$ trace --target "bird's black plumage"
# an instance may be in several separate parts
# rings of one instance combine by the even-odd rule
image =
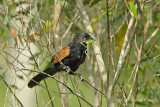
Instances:
[[[78,33],[74,38],[72,42],[62,49],[52,58],[50,67],[49,67],[44,71],[42,71],[50,75],[54,75],[56,73],[61,71],[65,71],[64,66],[64,65],[67,66],[74,72],[78,69],[79,65],[83,63],[85,59],[86,55],[87,44],[83,41],[85,41],[89,39],[94,39],[91,36],[86,33]],[[29,83],[28,82],[28,87],[31,88],[37,85],[38,82],[39,84],[39,82],[47,77],[48,77],[48,76],[42,73],[39,74],[31,79]]]

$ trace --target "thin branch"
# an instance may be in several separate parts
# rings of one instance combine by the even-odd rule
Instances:
[[[99,67],[99,70],[101,74],[101,79],[102,77],[103,83],[106,91],[107,93],[107,73],[105,71],[105,66],[102,56],[99,43],[96,41],[93,45],[94,50],[96,57],[97,62]],[[95,38],[95,35],[93,31],[92,27],[90,23],[89,18],[86,12],[82,2],[81,0],[76,0],[76,4],[80,12],[83,19],[83,22],[86,28],[86,31],[89,32],[90,35],[94,38]]]
[[[128,55],[132,46],[132,43],[134,39],[136,31],[137,31],[139,22],[140,20],[140,16],[138,16],[138,19],[137,17],[136,22],[133,29],[132,33],[131,34],[131,29],[133,25],[134,21],[134,16],[131,16],[131,19],[130,19],[127,31],[125,37],[122,48],[119,59],[118,64],[116,71],[115,77],[114,78],[113,83],[109,88],[108,94],[108,98],[113,99],[113,96],[116,84],[117,84],[117,80],[118,80],[122,71],[124,65],[126,61]],[[111,105],[113,105],[113,101],[112,103],[110,102]]]
[[[127,31],[125,37],[121,51],[118,64],[116,71],[116,74],[115,75],[113,84],[110,86],[110,91],[114,92],[113,91],[115,87],[116,83],[116,82],[118,79],[120,75],[125,62],[126,58],[127,55],[125,53],[129,39],[130,33],[131,33],[131,29],[133,25],[134,20],[134,16],[131,16],[131,19],[130,19]]]
[[[54,107],[53,101],[52,100],[51,95],[48,89],[47,90],[47,91],[51,104],[52,107]],[[44,79],[45,86],[48,88],[46,81]]]
[[[61,47],[62,45],[62,41],[68,33],[71,28],[73,25],[75,21],[75,20],[80,18],[80,16],[78,16],[79,11],[77,11],[74,17],[69,25],[67,29],[61,38]]]
[[[18,98],[15,94],[7,83],[3,78],[0,74],[0,76],[1,78],[5,84],[9,89],[15,98],[21,106],[22,107],[24,107],[20,100]]]
[[[146,41],[145,44],[146,45],[150,42],[153,37],[155,37],[155,36],[158,32],[160,29],[160,24],[151,35]]]
[[[39,69],[37,70],[40,70],[39,65],[36,60],[32,52],[31,51],[30,46],[28,46],[28,50],[33,58],[33,59],[35,63],[37,68]],[[45,87],[47,87],[47,91],[49,98],[51,102],[52,107],[54,107],[53,104],[53,102],[51,98],[50,92],[49,92],[47,84],[45,80],[44,79]]]
[[[108,33],[107,31],[108,37],[108,61],[107,74],[107,84],[106,82],[107,86],[107,90],[109,86],[109,76],[110,64],[111,66],[110,61],[112,55],[111,54],[112,49],[111,51],[111,41],[110,32],[110,28],[109,15],[109,2],[110,1],[106,0],[106,5],[107,13],[106,11],[107,15],[107,29]]]
[[[91,104],[84,98],[78,94],[76,93],[69,87],[67,85],[56,78],[44,72],[34,71],[35,72],[36,72],[47,75],[49,77],[50,77],[58,82],[68,89],[71,93],[75,95],[81,99],[85,102],[92,107],[95,107]],[[37,83],[39,86],[40,84],[33,80],[31,80]],[[27,70],[29,69],[20,69],[23,70]],[[30,71],[31,70],[29,70],[29,71]],[[32,71],[33,71],[33,70],[32,69]]]

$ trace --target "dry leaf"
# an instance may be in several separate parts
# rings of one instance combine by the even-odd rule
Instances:
[[[13,36],[17,46],[18,46],[17,36],[16,33],[16,29],[12,29],[11,32]]]
[[[31,35],[27,38],[26,44],[28,45],[28,42],[32,39],[37,36],[43,36],[39,34],[37,34],[36,33]]]

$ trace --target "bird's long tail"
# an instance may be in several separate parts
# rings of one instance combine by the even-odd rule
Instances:
[[[29,88],[32,88],[37,85],[37,83],[41,82],[44,79],[48,77],[48,75],[46,75],[46,74],[53,75],[56,74],[58,71],[52,63],[51,66],[44,71],[43,71],[44,73],[41,73],[37,75],[34,77],[29,81],[28,86]],[[46,73],[46,74],[43,74]]]

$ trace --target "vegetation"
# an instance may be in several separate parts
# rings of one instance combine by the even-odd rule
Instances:
[[[123,106],[143,107],[150,106],[160,106],[160,26],[160,4],[159,0],[126,0],[122,1],[116,0],[84,0],[82,3],[82,0],[25,0],[21,1],[13,0],[2,0],[0,3],[0,66],[0,106],[20,106],[28,107],[33,106],[42,107],[46,106],[53,107],[60,107],[58,106],[68,107],[83,106],[81,107],[92,106],[100,107]],[[81,82],[79,77],[66,74],[66,72],[59,73],[43,81],[40,86],[30,89],[27,86],[28,81],[35,75],[49,66],[51,58],[56,52],[69,43],[78,32],[86,32],[97,40],[88,49],[87,57],[85,63],[79,67],[76,73],[81,73],[85,80]]]

